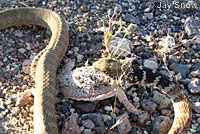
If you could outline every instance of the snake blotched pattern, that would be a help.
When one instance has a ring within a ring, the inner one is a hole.
[[[0,30],[13,26],[26,25],[36,25],[51,29],[52,34],[50,42],[41,55],[37,64],[35,78],[34,77],[35,83],[34,109],[34,134],[57,134],[58,132],[56,121],[55,105],[56,85],[56,74],[57,68],[61,60],[65,53],[68,46],[68,39],[69,41],[68,32],[68,27],[65,21],[56,13],[50,10],[37,8],[20,8],[16,9],[10,9],[0,12]]]
[[[50,42],[46,48],[42,51],[36,59],[38,60],[37,62],[34,81],[35,80],[34,108],[34,134],[57,134],[58,132],[56,121],[55,105],[56,85],[56,74],[57,68],[61,60],[64,55],[67,48],[69,39],[68,34],[68,27],[64,20],[60,16],[54,12],[50,10],[37,8],[19,8],[17,9],[11,9],[0,12],[0,30],[13,26],[24,25],[36,25],[48,28],[51,30],[52,34]],[[140,66],[133,61],[127,60],[127,63],[122,63],[115,61],[101,60],[108,64],[106,66],[103,70],[99,68],[101,71],[105,71],[108,75],[111,71],[111,78],[115,72],[121,72],[116,77],[121,76],[121,85],[125,85],[125,89],[134,84],[139,84],[149,86],[156,86],[162,90],[166,93],[172,98],[175,114],[174,122],[168,134],[186,134],[190,124],[191,120],[191,109],[189,101],[187,97],[183,91],[176,83],[169,81],[169,79],[162,75],[158,73],[148,69]],[[106,88],[106,86],[101,87],[107,90],[105,91],[98,91],[88,98],[88,96],[83,97],[82,94],[85,94],[91,90],[89,89],[85,92],[80,92],[79,93],[80,89],[74,88],[68,88],[68,90],[64,89],[66,94],[69,94],[68,97],[73,99],[93,101],[101,99],[101,100],[113,96],[115,91],[110,88]],[[102,75],[96,77],[101,84],[102,78],[109,78],[109,77]],[[101,66],[101,61],[96,62],[97,68],[98,68],[100,62]],[[120,65],[113,69],[112,66]],[[111,93],[106,95],[105,92]],[[73,97],[75,96],[79,96],[79,98]],[[75,94],[71,94],[69,93],[77,93]]]

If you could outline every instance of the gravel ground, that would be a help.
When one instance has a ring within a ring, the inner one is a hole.
[[[188,95],[193,108],[192,123],[187,134],[200,134],[200,72],[200,25],[199,18],[200,12],[199,1],[189,1],[190,4],[196,4],[197,8],[176,8],[179,6],[188,4],[188,0],[184,0],[176,3],[175,7],[166,7],[166,2],[161,2],[163,8],[160,8],[160,3],[154,1],[153,4],[147,0],[84,0],[84,3],[80,0],[28,0],[24,1],[20,0],[0,0],[0,10],[4,10],[10,8],[22,7],[26,6],[47,8],[55,11],[65,18],[69,24],[70,42],[66,55],[59,68],[58,73],[63,69],[66,62],[74,63],[75,68],[84,65],[87,60],[89,64],[101,57],[101,50],[106,49],[102,47],[103,35],[103,24],[102,20],[108,20],[107,13],[112,14],[115,7],[118,7],[119,18],[121,18],[125,27],[127,27],[130,34],[125,37],[132,42],[132,46],[130,47],[130,51],[139,57],[140,62],[146,66],[166,73],[168,68],[171,74],[176,77],[180,85]],[[33,133],[33,97],[31,93],[34,83],[29,74],[29,70],[31,61],[37,53],[43,49],[49,43],[50,33],[48,30],[35,26],[23,26],[21,27],[13,27],[0,31],[0,120],[0,132],[5,133]],[[109,130],[116,123],[116,118],[112,111],[114,107],[114,97],[106,100],[95,102],[80,102],[64,98],[62,94],[58,93],[56,99],[57,120],[59,131],[63,134],[71,132],[68,130],[71,126],[72,132],[87,134],[96,133],[138,133],[150,134],[154,131],[164,128],[168,130],[173,120],[173,108],[168,97],[159,92],[154,89],[132,88],[127,91],[128,99],[138,108],[146,111],[147,114],[141,117],[133,115],[127,112],[124,106],[117,101],[116,106],[116,115],[118,120],[123,114],[126,119],[116,128]],[[18,100],[21,96],[25,96],[26,100],[18,105]],[[166,51],[166,65],[163,61],[162,50]],[[124,30],[117,36],[123,38]],[[162,119],[164,123],[157,123]],[[71,59],[69,62],[66,58]],[[163,49],[158,48],[163,47]]]

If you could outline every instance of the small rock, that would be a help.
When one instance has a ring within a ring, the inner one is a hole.
[[[146,99],[142,101],[142,106],[144,109],[149,111],[152,112],[156,110],[157,104],[149,100]]]
[[[4,101],[4,104],[7,105],[11,105],[12,103],[12,98],[9,97],[9,98]]]
[[[187,85],[188,83],[189,82],[185,79],[180,79],[179,82],[180,84]]]
[[[195,70],[197,71],[193,71],[190,73],[192,77],[198,77],[200,74],[200,70]]]
[[[200,113],[200,102],[195,102],[192,106],[192,108],[195,112]]]
[[[78,54],[77,57],[77,62],[81,62],[83,60],[84,56],[80,54]]]
[[[1,111],[5,110],[5,106],[3,102],[3,98],[0,98],[0,114],[1,112]]]
[[[178,63],[180,59],[176,56],[175,55],[171,55],[169,56],[169,60],[172,64],[173,62]]]
[[[87,12],[89,9],[88,5],[84,4],[82,4],[81,7],[81,9],[83,12]]]
[[[188,85],[188,88],[192,94],[196,94],[200,93],[200,79],[196,78],[192,78],[192,79]]]
[[[148,36],[145,37],[146,41],[150,42],[151,41],[153,40],[153,37],[148,35]]]
[[[85,128],[82,126],[80,128],[81,133],[82,132],[83,132]]]
[[[167,116],[169,116],[171,114],[171,110],[167,109],[162,109],[161,111],[162,115]]]
[[[0,67],[3,66],[3,62],[0,61]]]
[[[27,50],[31,50],[31,44],[27,42],[26,44],[26,48]]]
[[[23,48],[21,48],[17,50],[22,54],[23,54],[27,51]]]
[[[135,17],[134,16],[130,14],[126,14],[124,19],[126,22],[133,23],[140,25],[140,23],[141,23],[139,18]]]
[[[140,99],[139,97],[135,96],[133,99],[134,102],[139,103]]]
[[[69,112],[70,110],[70,114],[71,112],[72,114],[76,111],[75,110],[74,108],[70,108]]]
[[[154,18],[153,13],[144,13],[144,17],[145,16],[150,20],[152,20]]]
[[[105,132],[105,127],[103,127],[99,126],[101,127],[96,127],[92,130],[94,130],[95,134],[104,134]]]
[[[108,12],[107,10],[108,15],[112,16],[114,13],[112,9],[108,9]]]
[[[94,133],[100,134],[104,134],[105,130],[105,127],[103,121],[102,115],[99,113],[87,113],[89,114],[84,114],[82,115],[82,119],[89,119],[95,124],[95,128],[92,129],[96,132]]]
[[[130,33],[134,33],[137,29],[138,25],[137,27],[137,24],[131,24],[133,23],[129,24],[128,28],[127,29]]]
[[[71,114],[65,121],[64,125],[61,131],[61,134],[80,134],[81,133],[78,123],[78,116],[75,114]]]
[[[109,111],[108,112],[112,111],[112,106],[106,106],[104,107],[105,111]]]
[[[173,15],[173,19],[176,21],[180,20],[180,17],[174,16]]]
[[[200,118],[199,119],[198,117],[197,122],[200,126]]]
[[[108,120],[105,122],[106,126],[106,127],[110,128],[114,125],[114,121],[112,120]]]
[[[138,116],[138,122],[141,124],[145,124],[146,121],[150,120],[150,115],[147,113],[145,112],[139,115]]]
[[[57,104],[56,105],[56,110],[62,112],[63,113],[67,113],[65,112],[69,111],[70,107],[69,108],[70,104],[70,103],[66,101],[62,102],[61,102]]]
[[[34,113],[34,105],[30,107],[30,112],[33,113]]]
[[[174,37],[168,35],[165,39],[164,37],[164,42],[166,43],[165,46],[167,45],[169,48],[174,47],[175,47],[175,41]]]
[[[141,42],[136,40],[136,41],[133,42],[133,45],[136,46],[140,46],[141,44]]]
[[[178,64],[176,63],[172,63],[169,67],[169,68],[178,74],[179,72],[181,74],[182,78],[185,78],[187,74],[188,74],[190,69],[189,68],[187,65]]]
[[[108,46],[110,50],[110,52],[114,52],[112,54],[116,56],[120,56],[119,55],[122,57],[125,57],[129,55],[130,53],[131,55],[131,49],[133,48],[130,48],[134,46],[133,45],[131,41],[127,39],[123,39],[118,37],[116,37],[111,41],[109,42]],[[123,50],[125,51],[122,51]]]
[[[148,53],[147,52],[143,52],[140,54],[142,59],[148,59],[150,57]]]
[[[153,70],[156,70],[158,67],[158,65],[155,61],[147,59],[144,61],[144,66]]]
[[[131,2],[137,4],[135,3],[140,3],[140,0],[128,0],[128,2]]]
[[[152,132],[154,133],[165,134],[169,131],[171,125],[170,118],[166,116],[159,116],[155,118],[153,122],[153,128]]]
[[[162,39],[163,40],[158,43],[161,48],[162,46],[162,51],[166,52],[170,52],[172,49],[169,48],[173,48],[175,45],[175,41],[174,37],[168,35],[168,36]]]
[[[195,130],[191,128],[189,130],[191,131],[189,132],[196,133],[196,130]]]
[[[199,125],[198,123],[194,123],[196,124],[191,124],[192,129],[195,129],[196,130]]]
[[[143,11],[147,13],[151,11],[151,7],[150,9],[149,7],[145,9],[145,10]]]
[[[87,128],[92,129],[95,127],[94,123],[89,119],[85,120],[82,120],[82,125]]]
[[[32,91],[30,90],[25,90],[24,92],[17,94],[17,97],[16,106],[21,106],[21,107],[28,104],[33,104],[33,102]]]
[[[96,22],[97,24],[98,29],[99,28],[103,26],[103,22],[102,21],[98,21]]]
[[[129,121],[128,119],[129,117],[127,113],[126,113],[118,117],[117,118],[117,123],[119,121],[120,122],[118,126],[117,126],[119,134],[126,134],[131,131],[132,127],[132,126]]]
[[[109,120],[113,119],[112,118],[110,115],[104,114],[101,116],[103,117],[103,121],[106,122]]]
[[[137,48],[136,46],[135,53],[139,53],[144,51],[144,47],[142,46],[138,46]]]
[[[171,102],[169,98],[168,98],[164,95],[158,92],[159,91],[154,91],[153,94],[154,94],[153,99],[153,101],[157,103],[158,105],[159,103],[159,107],[158,108],[160,109],[167,108]]]
[[[0,98],[3,98],[4,96],[3,92],[4,91],[0,90]],[[0,79],[0,81],[1,81],[1,80]]]
[[[199,31],[200,26],[199,22],[200,22],[199,20],[195,20],[194,18],[190,17],[188,17],[185,22],[185,30],[189,37],[190,36],[196,36],[194,35],[199,36],[200,36],[200,29]]]
[[[85,129],[83,132],[83,134],[93,134],[92,130],[90,129]]]
[[[74,104],[76,109],[79,110],[81,111],[79,112],[86,113],[93,112],[95,110],[96,104],[95,102],[91,102],[79,101],[75,101],[75,103]]]
[[[167,18],[166,14],[162,14],[160,17],[160,19],[167,19]]]
[[[199,126],[196,131],[198,133],[200,133],[200,126]]]
[[[22,68],[22,69],[25,74],[30,74],[30,66],[26,66]]]
[[[0,77],[0,82],[5,82],[7,80],[3,77]]]
[[[85,33],[89,30],[84,26],[80,26],[82,27],[78,27],[79,32]]]
[[[19,37],[23,37],[24,36],[22,32],[21,31],[17,31],[16,33],[15,31],[15,36]]]
[[[70,71],[75,67],[75,60],[73,59],[67,59],[65,60],[64,58],[65,63],[63,67],[63,69],[61,73],[64,74],[65,74]]]
[[[26,60],[28,59],[24,60],[24,62],[22,64],[23,67],[28,66],[30,66],[32,62],[32,60]]]
[[[128,7],[128,3],[124,2],[123,2],[120,4],[124,7]]]
[[[182,75],[179,73],[175,76],[176,80],[178,80],[178,81],[182,79]]]

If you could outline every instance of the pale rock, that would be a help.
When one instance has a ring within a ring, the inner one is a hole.
[[[158,67],[158,65],[155,61],[147,59],[144,61],[144,66],[153,70],[156,70]]]
[[[155,118],[153,122],[153,131],[152,129],[153,133],[166,134],[169,130],[171,125],[170,118],[166,116],[159,116]]]
[[[104,107],[105,111],[109,111],[108,112],[112,111],[112,106],[106,106]]]
[[[17,94],[17,97],[16,106],[21,106],[21,107],[25,105],[30,104],[32,103],[33,105],[33,101],[32,92],[31,90],[25,90],[24,92],[20,93]]]
[[[90,119],[85,119],[87,120],[82,120],[82,125],[87,128],[92,129],[96,126],[95,125]]]
[[[145,124],[145,122],[150,120],[150,115],[147,113],[145,112],[139,115],[138,116],[138,122],[141,124]]]
[[[196,94],[200,93],[200,79],[196,78],[192,78],[192,79],[188,85],[188,88],[192,94]]]
[[[108,46],[112,55],[124,57],[129,55],[130,53],[131,55],[131,51],[133,47],[133,45],[131,41],[127,39],[123,39],[118,37],[116,37],[111,41],[109,42]]]
[[[171,102],[169,98],[168,98],[164,95],[158,92],[159,91],[154,91],[153,94],[154,94],[153,99],[153,101],[157,103],[158,104],[159,104],[158,108],[160,109],[167,108]]]
[[[80,134],[81,133],[78,123],[78,116],[75,114],[71,114],[65,121],[64,125],[61,131],[61,134]]]
[[[118,126],[117,126],[119,134],[125,134],[131,131],[132,127],[132,125],[130,123],[129,119],[127,118],[129,118],[127,113],[126,113],[118,117],[117,118],[117,123],[119,121],[120,122]]]

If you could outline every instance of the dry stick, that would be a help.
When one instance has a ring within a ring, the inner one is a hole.
[[[105,40],[103,44],[106,48],[106,51],[111,55],[110,51],[108,47],[109,42],[113,39],[112,35],[111,31],[112,33],[111,28],[113,24],[112,22],[115,15],[116,15],[118,7],[115,7],[113,15],[110,17],[110,12],[108,13],[109,23],[108,23],[109,25],[108,29],[104,30],[107,32],[104,32],[104,34]]]
[[[26,2],[16,1],[20,4],[21,4],[26,7],[29,7],[28,4],[24,3]]]
[[[125,116],[124,114],[121,118],[120,116],[120,120],[119,118],[116,123],[110,128],[110,130],[113,129],[125,120]]]
[[[118,79],[117,82],[117,87],[116,91],[117,89],[116,94],[114,102],[114,106],[113,113],[115,115],[116,107],[116,103],[119,90],[120,85],[119,82],[119,78],[116,79]],[[119,72],[117,72],[117,76],[119,76]],[[113,121],[114,123],[114,118]],[[115,117],[116,117],[117,116],[115,116]]]

